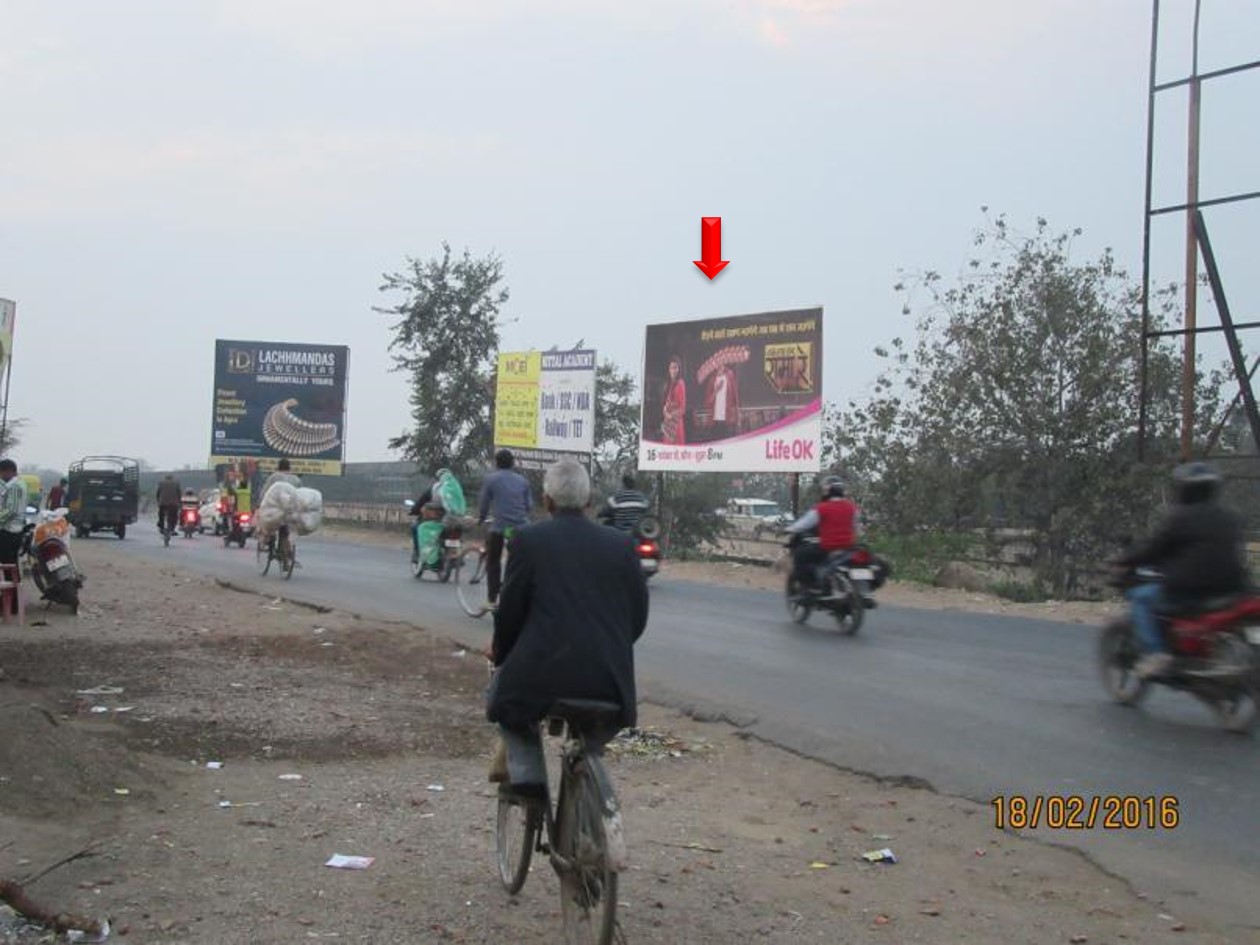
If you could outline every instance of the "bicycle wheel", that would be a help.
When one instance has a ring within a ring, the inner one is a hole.
[[[499,795],[495,831],[495,841],[497,861],[501,882],[508,893],[514,895],[520,891],[526,881],[532,855],[541,826],[542,818],[537,802],[505,793]]]
[[[461,607],[467,615],[477,618],[484,616],[487,611],[484,598],[480,594],[480,585],[484,570],[484,550],[476,547],[471,547],[464,550],[457,560],[457,564],[453,571],[451,579],[455,586],[456,595]]]
[[[272,558],[267,542],[259,538],[256,545],[256,562],[258,566],[260,574],[264,576],[268,573]]]
[[[601,783],[608,784],[607,778],[597,776],[596,770],[603,771],[598,757],[588,755],[567,774],[561,797],[557,829],[557,851],[565,865],[559,870],[565,942],[569,945],[612,945],[617,928],[616,917],[618,875],[613,866],[605,830],[605,807],[615,811],[615,799],[604,797]]]
[[[286,579],[291,579],[297,562],[296,555],[296,547],[291,540],[284,540],[284,550],[281,565]]]

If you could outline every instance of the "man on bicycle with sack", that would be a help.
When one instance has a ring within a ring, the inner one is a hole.
[[[281,458],[277,464],[276,470],[267,477],[260,492],[261,498],[260,509],[266,501],[267,494],[273,485],[280,483],[288,484],[296,489],[302,487],[302,481],[299,476],[291,472],[291,464],[288,458]],[[269,553],[273,553],[276,548],[276,541],[279,537],[281,550],[287,551],[289,535],[288,524],[281,523],[274,534],[268,535],[267,544]]]
[[[616,728],[592,738],[592,750],[598,750],[620,730],[637,723],[633,646],[645,630],[648,616],[648,589],[632,544],[616,531],[593,523],[585,514],[590,505],[591,482],[585,469],[574,460],[563,460],[549,467],[544,477],[544,505],[551,519],[516,530],[497,609],[492,643],[486,654],[494,664],[494,677],[487,692],[487,719],[499,724],[503,740],[490,772],[490,781],[509,782],[514,792],[539,795],[545,789],[546,773],[539,724],[553,704],[560,699],[588,699],[616,703],[623,708]]]
[[[296,488],[302,488],[302,481],[299,476],[291,472],[291,462],[286,458],[282,458],[278,461],[276,470],[269,475],[265,481],[260,493],[261,499],[265,502],[266,495],[271,486],[278,482],[284,482]]]

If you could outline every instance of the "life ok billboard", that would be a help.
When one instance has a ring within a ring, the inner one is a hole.
[[[646,332],[639,465],[640,470],[721,472],[817,472],[820,468],[821,428],[822,308],[814,308],[648,325]]]
[[[562,458],[573,458],[588,466],[594,445],[594,421],[596,354],[594,350],[581,349],[565,351],[499,353],[497,363],[494,438],[495,448],[511,449],[520,468],[541,469]]]
[[[215,466],[253,460],[262,471],[272,471],[280,458],[289,458],[293,472],[302,475],[341,475],[344,457],[346,397],[349,347],[292,343],[216,340],[212,436],[210,464]]]

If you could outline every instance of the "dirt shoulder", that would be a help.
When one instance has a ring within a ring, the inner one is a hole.
[[[70,858],[27,887],[32,897],[56,910],[111,917],[115,934],[129,942],[284,943],[330,939],[367,942],[551,942],[559,927],[557,879],[537,861],[525,888],[515,899],[500,889],[492,863],[493,796],[484,774],[492,736],[479,701],[487,678],[484,661],[423,628],[324,611],[230,590],[198,575],[129,558],[115,543],[85,541],[73,549],[90,576],[80,616],[33,608],[25,625],[0,627],[0,878],[25,879]],[[632,866],[621,882],[626,941],[664,945],[752,940],[779,943],[852,941],[1013,943],[1145,941],[1214,944],[1242,940],[1196,921],[1183,924],[1074,853],[994,829],[986,807],[834,770],[767,745],[726,724],[702,723],[658,707],[642,707],[642,735],[611,755],[610,769],[623,802]],[[0,911],[0,942],[28,944],[45,938]],[[366,871],[340,871],[323,865],[334,853],[375,857]],[[870,864],[860,854],[888,846],[898,862]]]

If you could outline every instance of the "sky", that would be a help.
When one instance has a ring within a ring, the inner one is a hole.
[[[645,324],[821,305],[824,310],[824,399],[862,398],[881,366],[871,349],[913,329],[895,290],[900,269],[962,273],[985,206],[1026,231],[1043,215],[1055,231],[1080,227],[1080,259],[1110,247],[1135,276],[1140,275],[1151,0],[357,0],[128,0],[0,3],[0,296],[18,303],[9,417],[27,419],[15,459],[55,468],[94,452],[137,456],[161,468],[206,464],[210,443],[215,338],[350,345],[347,461],[395,459],[386,442],[409,425],[406,377],[390,370],[390,318],[372,310],[400,300],[379,290],[383,275],[442,250],[500,255],[511,297],[504,310],[503,350],[585,344],[638,376]],[[1260,189],[1259,70],[1206,84],[1204,95],[1202,196]],[[1209,220],[1236,319],[1259,318],[1260,201],[1211,210]],[[1251,0],[1203,0],[1200,70],[1260,59],[1260,7]],[[1184,200],[1186,97],[1170,91],[1157,109],[1156,205]],[[1161,79],[1188,72],[1192,0],[1162,0]],[[1184,216],[1161,217],[1154,226],[1156,283],[1182,278]],[[700,217],[722,216],[726,269],[712,283],[698,271]]]

